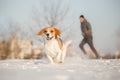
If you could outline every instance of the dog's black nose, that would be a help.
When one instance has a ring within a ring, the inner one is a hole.
[[[45,34],[48,36],[49,36],[49,34]]]

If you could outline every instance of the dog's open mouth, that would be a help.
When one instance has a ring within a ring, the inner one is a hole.
[[[46,37],[47,40],[51,40],[53,37]]]

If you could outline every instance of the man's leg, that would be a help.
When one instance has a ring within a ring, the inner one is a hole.
[[[86,43],[85,39],[83,39],[79,45],[80,49],[82,50],[85,55],[86,53],[86,52],[84,48],[85,43]]]
[[[99,59],[99,56],[95,48],[94,47],[92,39],[89,39],[88,42],[87,42],[91,49],[94,53],[97,59],[98,57]]]

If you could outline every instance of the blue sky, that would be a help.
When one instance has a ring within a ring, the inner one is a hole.
[[[92,26],[94,38],[94,42],[96,47],[100,49],[101,52],[108,52],[108,50],[113,51],[117,50],[116,49],[115,34],[118,27],[120,27],[120,0],[63,0],[64,4],[65,3],[69,2],[70,11],[68,14],[70,15],[69,18],[66,19],[66,24],[68,24],[73,23],[70,21],[74,20],[76,23],[73,27],[73,35],[72,39],[74,40],[75,44],[79,44],[82,38],[80,30],[80,26],[79,19],[78,19],[81,14],[85,14],[84,15],[91,24]],[[0,0],[0,25],[4,25],[4,27],[7,27],[7,23],[11,22],[9,21],[14,21],[19,23],[23,25],[26,24],[31,24],[32,15],[32,11],[35,7],[38,8],[39,4],[39,3],[48,1],[46,0]],[[2,30],[3,27],[0,26]],[[78,47],[77,45],[76,47]]]

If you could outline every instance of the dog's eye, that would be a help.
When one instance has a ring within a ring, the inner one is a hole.
[[[51,32],[52,33],[53,33],[52,29]]]
[[[47,31],[44,31],[45,34]]]

